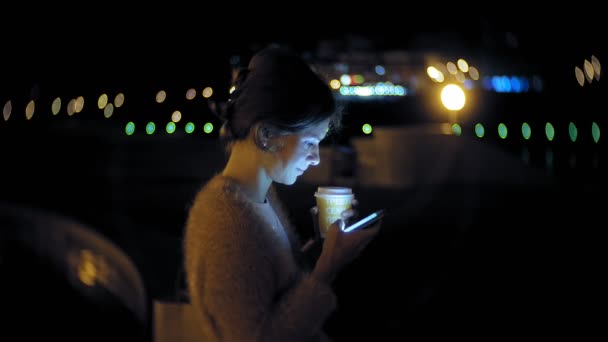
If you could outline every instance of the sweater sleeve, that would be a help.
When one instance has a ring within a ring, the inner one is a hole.
[[[215,335],[222,341],[304,341],[322,336],[322,326],[336,306],[336,298],[330,286],[306,274],[297,279],[286,289],[277,288],[277,276],[272,253],[267,252],[273,248],[268,245],[270,240],[263,238],[251,226],[251,222],[240,219],[241,215],[226,212],[200,224],[213,225],[202,229],[214,233],[206,235],[206,240],[201,246],[198,257],[204,259],[197,262],[198,268],[190,271],[194,273],[198,287],[190,291],[202,291],[194,296],[199,302],[193,304],[206,315],[210,317]]]

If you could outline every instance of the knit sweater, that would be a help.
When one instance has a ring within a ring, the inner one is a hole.
[[[336,296],[329,285],[318,281],[299,265],[297,256],[300,246],[297,236],[272,186],[266,199],[277,214],[287,236],[269,224],[258,204],[251,201],[233,180],[217,174],[201,188],[191,205],[186,225],[184,240],[185,267],[190,298],[200,322],[201,331],[206,341],[325,341],[330,340],[322,330],[325,322],[336,307]]]

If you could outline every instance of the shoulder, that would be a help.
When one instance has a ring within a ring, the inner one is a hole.
[[[220,175],[216,175],[205,184],[202,187],[196,195],[188,211],[186,226],[187,234],[194,235],[208,239],[221,238],[238,233],[240,235],[246,235],[251,229],[252,223],[256,222],[256,215],[250,203],[242,192],[235,183]]]
[[[195,196],[192,202],[189,210],[191,215],[195,212],[203,210],[206,211],[217,211],[218,209],[221,211],[229,210],[233,208],[243,207],[247,206],[247,199],[234,182],[227,178],[220,175],[216,175],[202,186]]]

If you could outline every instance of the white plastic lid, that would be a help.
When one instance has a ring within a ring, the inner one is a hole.
[[[329,186],[325,187],[318,187],[317,191],[314,195],[350,195],[352,194],[352,190],[351,188],[343,187],[332,186]]]

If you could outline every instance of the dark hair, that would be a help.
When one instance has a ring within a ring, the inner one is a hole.
[[[254,54],[247,68],[236,71],[233,80],[234,89],[227,103],[222,116],[224,121],[220,134],[223,139],[228,142],[246,138],[252,129],[257,129],[262,125],[271,130],[276,134],[287,134],[300,132],[327,119],[330,119],[330,129],[335,130],[339,129],[342,114],[339,109],[327,82],[299,55],[288,48],[275,45],[271,45]]]

